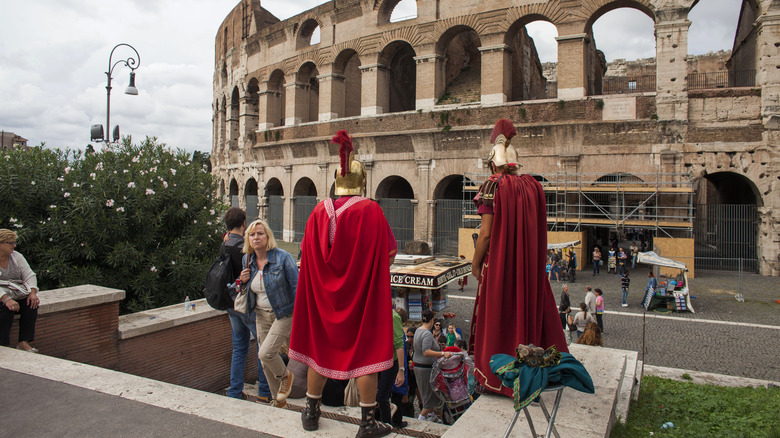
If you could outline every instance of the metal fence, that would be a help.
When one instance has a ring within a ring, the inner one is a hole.
[[[293,226],[294,230],[294,242],[301,242],[304,234],[306,224],[311,213],[317,204],[317,196],[297,196],[293,198],[294,206]]]
[[[751,87],[755,86],[756,73],[755,70],[743,70],[739,71],[723,71],[699,73],[691,73],[687,75],[687,86],[688,90],[699,89],[727,88],[736,87]]]
[[[747,204],[699,204],[695,206],[694,225],[694,236],[696,263],[696,269],[731,270],[743,269],[750,272],[758,272],[759,267],[757,257],[758,252],[757,237],[759,222],[758,212],[755,205]]]
[[[258,195],[246,195],[246,219],[247,225],[253,221],[258,218],[259,214]]]
[[[267,222],[277,240],[283,240],[283,220],[284,200],[283,196],[275,195],[270,195],[268,198],[268,215]]]
[[[624,94],[633,93],[652,92],[656,91],[656,75],[643,75],[641,76],[632,76],[620,77],[614,76],[604,77],[602,83],[602,95],[615,94]]]
[[[449,199],[436,199],[435,209],[434,250],[436,254],[445,255],[458,255],[458,247],[459,229],[462,223],[463,209],[463,201],[459,199],[455,200]]]
[[[414,206],[411,199],[381,198],[377,200],[397,241],[399,252],[404,251],[406,241],[414,241]]]

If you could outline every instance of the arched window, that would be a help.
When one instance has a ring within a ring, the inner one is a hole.
[[[630,7],[615,8],[608,6],[598,11],[591,19],[591,26],[587,33],[591,34],[595,51],[586,57],[586,77],[590,78],[587,84],[586,95],[616,94],[650,92],[656,92],[656,48],[654,22],[651,12]]]

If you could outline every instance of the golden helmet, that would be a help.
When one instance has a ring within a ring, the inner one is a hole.
[[[515,149],[510,144],[510,139],[516,135],[516,131],[511,121],[507,119],[501,119],[496,122],[493,130],[490,141],[494,144],[487,162],[493,162],[496,167],[507,165],[513,166],[517,164],[518,159],[518,155]]]
[[[354,159],[354,150],[351,138],[345,130],[340,130],[331,140],[332,143],[341,145],[339,152],[340,158],[340,164],[339,168],[335,173],[335,185],[334,194],[339,196],[354,195],[363,195],[364,191],[367,173],[365,167],[361,162]]]

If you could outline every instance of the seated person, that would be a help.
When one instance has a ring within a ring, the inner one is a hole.
[[[17,242],[17,234],[9,229],[0,229],[0,346],[10,346],[10,331],[16,314],[20,314],[17,349],[37,353],[37,349],[33,348],[29,343],[34,340],[35,328],[40,300],[37,295],[38,291],[36,274],[32,270],[24,257],[19,253],[15,251]]]
[[[601,329],[599,328],[598,324],[590,322],[592,323],[588,323],[584,331],[577,341],[577,344],[589,345],[594,346],[603,346],[603,341]]]

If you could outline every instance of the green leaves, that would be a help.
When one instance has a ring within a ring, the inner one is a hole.
[[[183,151],[170,149],[153,138],[147,138],[136,146],[126,137],[122,143],[94,153],[83,154],[79,151],[64,151],[33,148],[27,151],[8,151],[0,154],[0,228],[10,228],[19,234],[19,250],[28,260],[38,276],[41,287],[45,289],[89,283],[126,290],[123,311],[133,311],[181,302],[187,294],[192,299],[200,296],[205,274],[221,243],[221,216],[226,207],[215,198],[216,180],[207,172],[208,154],[197,154],[195,162]]]

